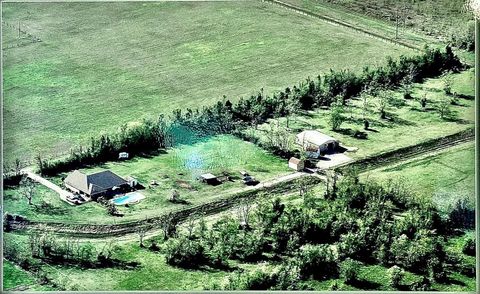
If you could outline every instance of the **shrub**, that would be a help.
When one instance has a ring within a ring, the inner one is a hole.
[[[423,277],[421,281],[414,282],[411,286],[411,290],[414,291],[429,291],[431,288],[431,284],[432,284],[429,278],[425,277]]]
[[[362,139],[364,140],[368,138],[368,133],[361,131],[357,129],[357,130],[354,131],[353,136],[353,137],[358,139]],[[368,129],[368,126],[366,126],[366,129]]]
[[[360,269],[361,265],[361,263],[355,260],[348,258],[340,264],[340,275],[344,280],[346,284],[351,284],[357,281],[358,281],[358,273]]]
[[[438,237],[425,236],[419,235],[413,240],[409,240],[406,235],[403,235],[393,240],[390,251],[395,258],[395,263],[402,267],[415,272],[426,273],[428,270],[438,278],[442,276],[444,271],[444,266],[443,266],[446,255],[442,244]],[[429,262],[432,260],[436,260],[433,262]]]
[[[451,228],[466,229],[473,229],[475,226],[475,212],[474,205],[470,199],[466,197],[456,200],[455,204],[449,210],[448,217],[450,224]]]
[[[403,279],[405,274],[403,269],[395,265],[388,269],[387,273],[388,273],[390,285],[394,288],[399,288],[400,285]]]
[[[307,279],[311,277],[321,280],[338,276],[338,271],[337,258],[332,250],[329,245],[325,245],[306,245],[301,248],[299,252],[295,257],[294,262],[299,268],[300,276],[303,279]]]
[[[240,272],[238,271],[228,277],[224,290],[311,290],[305,284],[301,283],[298,267],[291,263],[287,262],[277,267],[273,268],[260,267],[251,272]]]
[[[468,238],[464,244],[462,250],[463,253],[467,255],[474,256],[475,256],[475,251],[476,247],[475,240],[476,239]]]
[[[257,269],[252,272],[237,272],[232,275],[228,278],[225,290],[266,290],[274,287],[276,283],[275,278],[271,273],[264,269]]]
[[[170,239],[167,243],[165,252],[166,256],[166,261],[168,264],[185,268],[193,268],[208,264],[209,260],[207,255],[203,246],[199,241],[195,240],[190,240],[184,237],[176,239]]]

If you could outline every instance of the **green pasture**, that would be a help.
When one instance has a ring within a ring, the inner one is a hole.
[[[379,112],[379,97],[371,97],[367,99],[367,110],[364,117],[364,102],[361,98],[353,98],[342,111],[345,121],[337,131],[333,131],[330,122],[330,109],[321,109],[304,113],[290,118],[289,127],[290,136],[294,141],[294,136],[303,130],[314,129],[338,139],[345,146],[358,148],[357,152],[348,152],[347,155],[356,159],[420,143],[426,140],[446,136],[473,127],[475,114],[474,107],[474,73],[472,69],[458,74],[453,74],[453,82],[452,91],[456,92],[463,97],[458,99],[458,105],[450,105],[451,114],[442,119],[437,109],[442,99],[452,99],[444,94],[442,78],[429,79],[420,84],[414,84],[413,91],[413,99],[404,99],[402,90],[389,91],[387,96],[389,101],[386,108],[387,118],[381,120]],[[266,142],[272,124],[279,124],[282,129],[286,127],[286,117],[260,125],[258,130],[249,129],[248,133]],[[366,140],[352,137],[356,130],[366,132],[368,136]],[[425,94],[427,99],[427,106],[423,110],[419,101]],[[364,130],[364,118],[370,122],[369,130]],[[292,145],[292,150],[299,147]]]
[[[361,175],[364,179],[381,181],[385,182],[393,179],[402,182],[420,197],[433,200],[442,208],[454,203],[457,199],[467,197],[473,204],[475,200],[475,147],[473,142],[472,142],[441,153],[410,161],[396,165],[370,171]]]
[[[330,69],[361,69],[366,65],[382,64],[387,56],[397,57],[401,54],[411,54],[411,50],[362,35],[357,32],[307,17],[267,3],[235,1],[229,2],[82,3],[3,3],[3,21],[11,26],[4,28],[4,48],[18,41],[15,29],[19,22],[22,30],[39,37],[42,41],[4,50],[4,152],[7,163],[17,157],[28,160],[39,153],[47,157],[55,157],[66,153],[72,146],[87,142],[90,137],[117,129],[123,124],[164,113],[169,114],[175,108],[198,107],[222,99],[223,95],[232,100],[252,94],[262,88],[269,92],[291,86],[309,76],[313,77]]]
[[[22,215],[34,219],[82,222],[104,222],[109,223],[154,216],[169,210],[183,208],[186,204],[173,204],[167,200],[175,188],[180,194],[180,198],[187,201],[192,205],[208,201],[218,197],[224,197],[228,193],[246,187],[241,181],[240,171],[247,171],[261,182],[292,172],[288,169],[287,162],[269,153],[253,144],[229,135],[223,135],[209,138],[192,145],[184,145],[167,150],[165,154],[143,158],[135,158],[128,161],[108,163],[98,167],[81,170],[88,174],[108,169],[123,177],[134,176],[146,189],[139,191],[147,197],[137,204],[120,208],[121,212],[125,213],[125,217],[119,218],[108,216],[104,208],[96,202],[91,202],[76,206],[72,206],[62,201],[57,194],[42,186],[37,185],[36,194],[33,199],[34,205],[30,206],[27,200],[20,194],[18,189],[6,189],[4,199],[5,211]],[[214,186],[201,183],[196,179],[201,173],[212,173],[218,176],[225,172],[232,176],[233,181]],[[65,174],[51,180],[60,185]],[[152,180],[158,182],[157,186],[148,186]]]

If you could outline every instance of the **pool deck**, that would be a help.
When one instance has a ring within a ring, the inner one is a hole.
[[[137,191],[133,191],[120,196],[111,199],[111,202],[116,205],[123,205],[130,204],[134,204],[146,198],[143,194]],[[125,198],[126,202],[122,201],[122,203],[117,203],[114,201],[122,198]],[[129,197],[130,199],[132,195],[133,196],[136,198],[132,201],[129,201]]]

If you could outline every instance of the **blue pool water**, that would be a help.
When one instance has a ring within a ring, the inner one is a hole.
[[[127,194],[124,196],[112,199],[112,202],[116,205],[123,205],[136,202],[140,200],[145,198],[145,196],[140,193],[136,192],[131,193]]]

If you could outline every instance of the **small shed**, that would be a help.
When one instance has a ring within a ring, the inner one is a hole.
[[[127,176],[125,179],[128,183],[130,187],[135,188],[138,184],[138,180],[131,176]]]
[[[129,157],[129,153],[125,152],[120,152],[119,155],[118,159],[128,159]]]
[[[200,174],[199,179],[203,182],[209,184],[215,185],[219,183],[218,177],[210,173],[206,173],[201,175]]]
[[[301,171],[305,169],[305,161],[294,157],[291,157],[288,163],[289,168],[291,168],[297,171]]]

